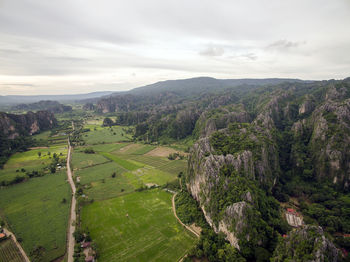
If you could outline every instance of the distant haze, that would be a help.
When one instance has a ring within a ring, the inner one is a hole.
[[[350,0],[236,0],[177,0],[134,0],[130,1],[114,0],[0,0],[0,95],[74,94],[108,90],[113,91],[121,91],[163,80],[207,76],[219,78],[294,78],[319,80],[332,78],[339,79],[350,76]]]

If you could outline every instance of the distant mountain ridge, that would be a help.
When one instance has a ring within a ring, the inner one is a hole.
[[[167,80],[136,88],[129,91],[113,93],[113,94],[92,100],[87,100],[84,102],[96,103],[96,107],[97,111],[105,113],[110,112],[128,111],[143,108],[147,105],[160,105],[158,104],[169,105],[178,103],[182,100],[205,95],[216,94],[229,90],[242,94],[248,91],[264,86],[274,86],[282,84],[303,83],[310,83],[314,81],[284,78],[250,79],[218,79],[207,77],[199,77],[197,78],[175,80]]]
[[[242,79],[219,79],[208,77],[198,77],[196,78],[182,79],[176,80],[172,80],[160,81],[153,84],[148,85],[136,88],[126,92],[130,94],[143,94],[155,92],[162,92],[166,91],[170,92],[179,93],[183,92],[193,94],[209,91],[215,91],[212,89],[221,89],[230,88],[234,87],[247,85],[248,86],[254,86],[275,85],[283,83],[290,83],[294,82],[298,83],[305,82],[313,82],[309,80],[292,79],[288,78],[276,78],[256,79],[252,78]]]
[[[18,104],[31,103],[40,102],[38,101],[46,100],[50,100],[62,102],[73,102],[79,100],[96,98],[108,95],[113,93],[113,91],[102,91],[100,92],[95,92],[82,94],[62,95],[37,95],[33,96],[19,95],[14,95],[0,96],[0,105],[5,106],[10,106]]]

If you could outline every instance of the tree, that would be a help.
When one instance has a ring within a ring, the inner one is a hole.
[[[116,172],[113,172],[111,176],[113,178],[117,177],[116,176]]]
[[[110,127],[114,125],[114,124],[113,120],[107,117],[103,120],[103,124],[101,125],[105,126],[109,126]]]
[[[37,153],[39,158],[41,157],[41,152],[40,151]]]
[[[50,171],[52,174],[56,173],[56,167],[53,165],[50,166]]]

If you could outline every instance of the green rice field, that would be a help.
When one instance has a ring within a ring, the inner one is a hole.
[[[87,229],[98,246],[100,255],[98,259],[102,262],[125,261],[178,261],[194,244],[196,240],[180,225],[172,213],[171,200],[172,195],[164,191],[157,189],[133,193],[103,201],[95,202],[83,208],[82,213],[82,218],[83,228]]]
[[[0,189],[0,214],[7,222],[12,232],[16,235],[17,239],[22,239],[22,245],[27,254],[31,257],[33,261],[50,261],[65,254],[66,234],[66,230],[68,221],[71,195],[69,186],[66,180],[66,173],[62,171],[55,174],[52,174],[37,178],[33,178],[25,182]],[[61,202],[65,197],[66,203]],[[36,249],[38,256],[34,255]]]

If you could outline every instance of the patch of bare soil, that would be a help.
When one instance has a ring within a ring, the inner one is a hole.
[[[174,149],[166,147],[158,147],[145,154],[146,155],[150,156],[163,157],[168,157],[170,153],[171,154],[180,152]]]

